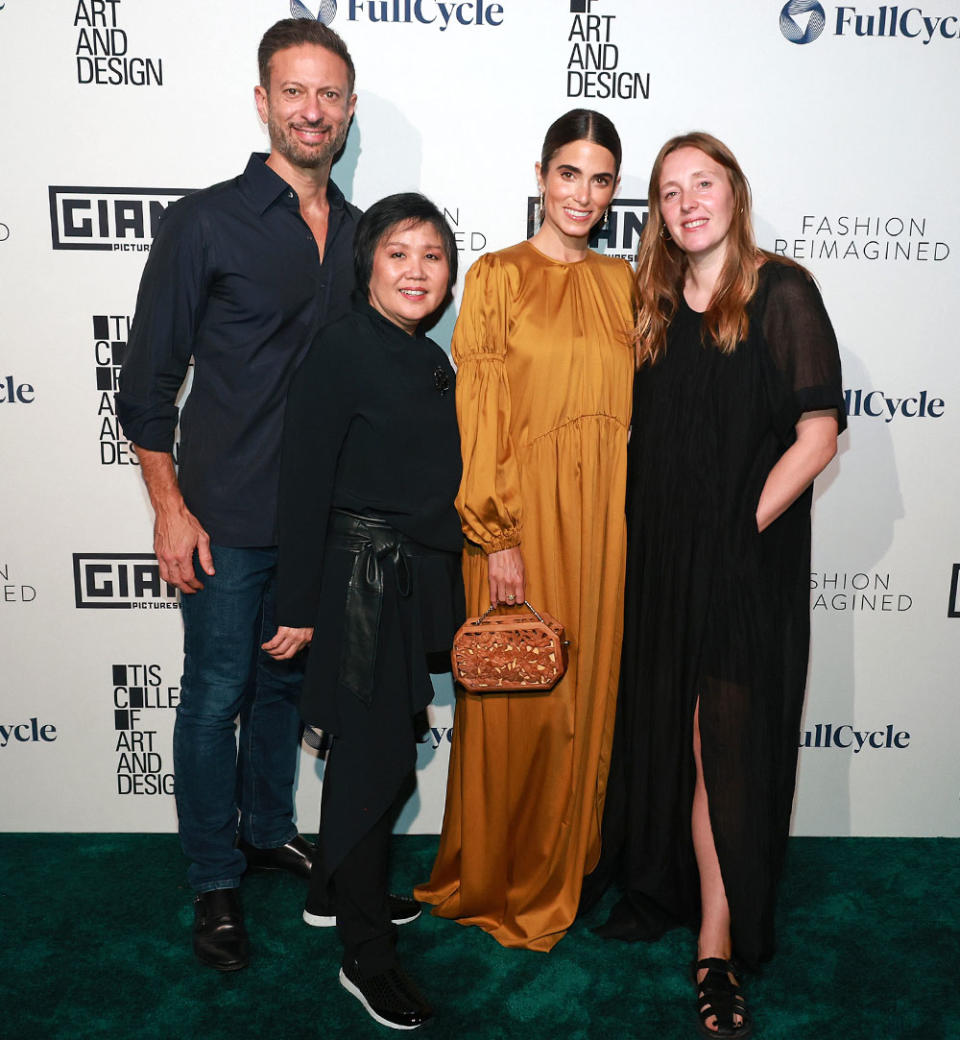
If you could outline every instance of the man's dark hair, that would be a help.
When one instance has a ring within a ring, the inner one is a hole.
[[[357,288],[366,297],[368,293],[375,251],[385,235],[395,227],[407,227],[423,223],[431,225],[439,236],[449,266],[448,292],[456,281],[458,266],[458,255],[456,241],[452,230],[440,211],[429,199],[418,193],[401,193],[388,196],[375,203],[364,212],[355,230],[354,247],[354,264]]]
[[[270,65],[273,55],[283,49],[304,45],[315,45],[323,47],[344,61],[348,72],[348,94],[354,93],[355,75],[354,64],[344,41],[336,32],[314,19],[302,18],[288,18],[276,22],[264,35],[259,45],[258,56],[260,83],[265,90],[269,90],[270,80]]]

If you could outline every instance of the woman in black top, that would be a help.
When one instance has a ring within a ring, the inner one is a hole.
[[[638,258],[637,372],[628,463],[628,552],[621,690],[604,822],[600,880],[619,875],[625,895],[599,933],[621,939],[654,939],[679,922],[699,932],[695,974],[701,1031],[707,1036],[746,1037],[752,1029],[731,957],[751,968],[774,952],[774,899],[789,827],[809,642],[810,510],[813,480],[832,459],[845,418],[837,342],[815,283],[803,267],[757,248],[751,224],[749,186],[732,152],[709,134],[693,133],[667,141],[655,162],[650,183],[650,211]]]
[[[300,708],[306,723],[333,736],[325,772],[319,844],[321,864],[315,863],[305,918],[312,924],[332,923],[333,913],[345,948],[340,980],[382,1024],[411,1029],[431,1018],[432,1010],[396,964],[394,921],[420,912],[415,902],[388,897],[386,885],[389,841],[401,790],[417,763],[414,717],[433,698],[426,654],[447,649],[464,612],[459,560],[463,537],[454,504],[461,472],[452,365],[441,348],[417,331],[420,324],[443,304],[456,277],[457,253],[454,237],[439,211],[421,195],[403,194],[383,199],[365,212],[356,230],[355,261],[358,288],[352,313],[320,332],[293,381],[288,398],[281,475],[277,618],[282,625],[267,650],[282,659],[311,644]]]

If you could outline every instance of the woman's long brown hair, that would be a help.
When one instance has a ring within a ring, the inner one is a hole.
[[[758,248],[752,227],[750,186],[735,157],[728,147],[708,133],[695,131],[668,139],[658,154],[651,172],[648,195],[649,213],[639,247],[636,280],[639,305],[636,336],[636,367],[655,362],[665,349],[667,328],[678,310],[688,264],[686,255],[667,234],[660,203],[660,181],[664,159],[679,148],[692,147],[701,150],[725,170],[733,193],[733,214],[727,238],[726,256],[713,296],[703,317],[703,331],[723,353],[731,353],[746,336],[749,328],[747,306],[758,288],[758,265],[765,259],[795,266],[784,258]]]

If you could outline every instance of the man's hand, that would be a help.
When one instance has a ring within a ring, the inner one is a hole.
[[[284,660],[292,658],[312,642],[314,628],[292,628],[285,626],[279,626],[276,635],[269,641],[261,645],[261,649],[277,660]]]
[[[215,573],[208,534],[181,501],[180,508],[157,510],[154,533],[154,551],[158,561],[161,578],[180,589],[184,593],[191,594],[203,588],[203,584],[196,575],[193,564],[193,552],[197,551],[201,568],[208,576]]]
[[[155,512],[154,551],[158,561],[160,577],[187,594],[193,594],[204,586],[195,574],[192,554],[197,551],[201,568],[208,576],[215,573],[208,534],[186,506],[180,491],[171,454],[135,446],[143,477]]]

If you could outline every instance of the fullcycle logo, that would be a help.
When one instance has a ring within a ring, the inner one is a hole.
[[[164,684],[160,666],[156,664],[112,664],[113,703],[115,740],[117,791],[118,795],[172,795],[174,791],[174,774],[166,767],[160,741],[155,740],[159,730],[144,728],[145,712],[151,719],[160,719],[152,712],[175,710],[179,703],[180,687]]]
[[[480,0],[390,0],[338,0],[319,0],[318,14],[314,16],[309,6],[297,0],[290,0],[290,13],[294,17],[315,19],[329,26],[339,10],[345,10],[347,19],[352,22],[365,21],[374,24],[417,24],[434,27],[443,32],[452,27],[499,27],[503,21],[504,4]]]
[[[316,16],[302,3],[297,0],[290,0],[290,15],[295,18],[305,18],[318,21],[329,27],[337,14],[337,0],[320,0],[318,11]]]
[[[882,5],[868,12],[851,5],[838,5],[831,15],[832,35],[844,38],[867,38],[920,40],[924,47],[936,39],[957,39],[960,35],[960,18],[955,14],[930,14],[915,6]],[[779,24],[785,38],[794,44],[807,44],[819,38],[826,26],[826,16],[823,7],[815,0],[790,0],[781,10]]]
[[[857,730],[853,724],[818,723],[811,728],[801,732],[798,747],[806,749],[827,749],[852,750],[854,755],[871,750],[903,750],[908,748],[911,737],[910,731],[898,730],[892,723],[875,730]]]
[[[12,374],[5,377],[0,378],[0,403],[17,404],[31,404],[35,402],[35,390],[32,384],[25,382],[18,382]]]
[[[57,739],[57,733],[56,726],[50,723],[40,723],[38,717],[32,717],[25,722],[0,724],[0,749],[5,748],[12,743],[51,743]]]
[[[616,198],[611,202],[607,219],[595,227],[589,242],[590,247],[606,255],[634,261],[636,257],[640,236],[649,214],[648,200],[644,199],[626,199]],[[528,238],[536,231],[539,220],[539,198],[535,196],[527,198],[526,234]]]
[[[101,554],[73,553],[76,608],[81,609],[180,609],[177,588],[161,579],[158,564],[153,554]]]
[[[945,400],[932,395],[929,390],[922,390],[913,395],[900,397],[886,394],[883,390],[844,389],[844,395],[847,417],[865,417],[873,419],[881,419],[888,424],[897,419],[939,419],[945,414]]]
[[[10,237],[10,230],[8,226],[4,223],[0,222],[0,242],[6,242]]]
[[[453,726],[444,726],[430,725],[423,734],[418,737],[418,742],[424,749],[429,748],[429,753],[431,754],[437,751],[443,746],[452,744],[453,732]]]
[[[948,618],[960,618],[960,563],[953,563],[947,614]]]
[[[779,22],[781,31],[786,39],[795,44],[806,44],[815,40],[822,34],[826,22],[824,9],[817,0],[788,0],[787,4],[781,9]]]
[[[148,252],[166,207],[188,193],[193,189],[49,186],[49,198],[53,249],[128,252]]]

